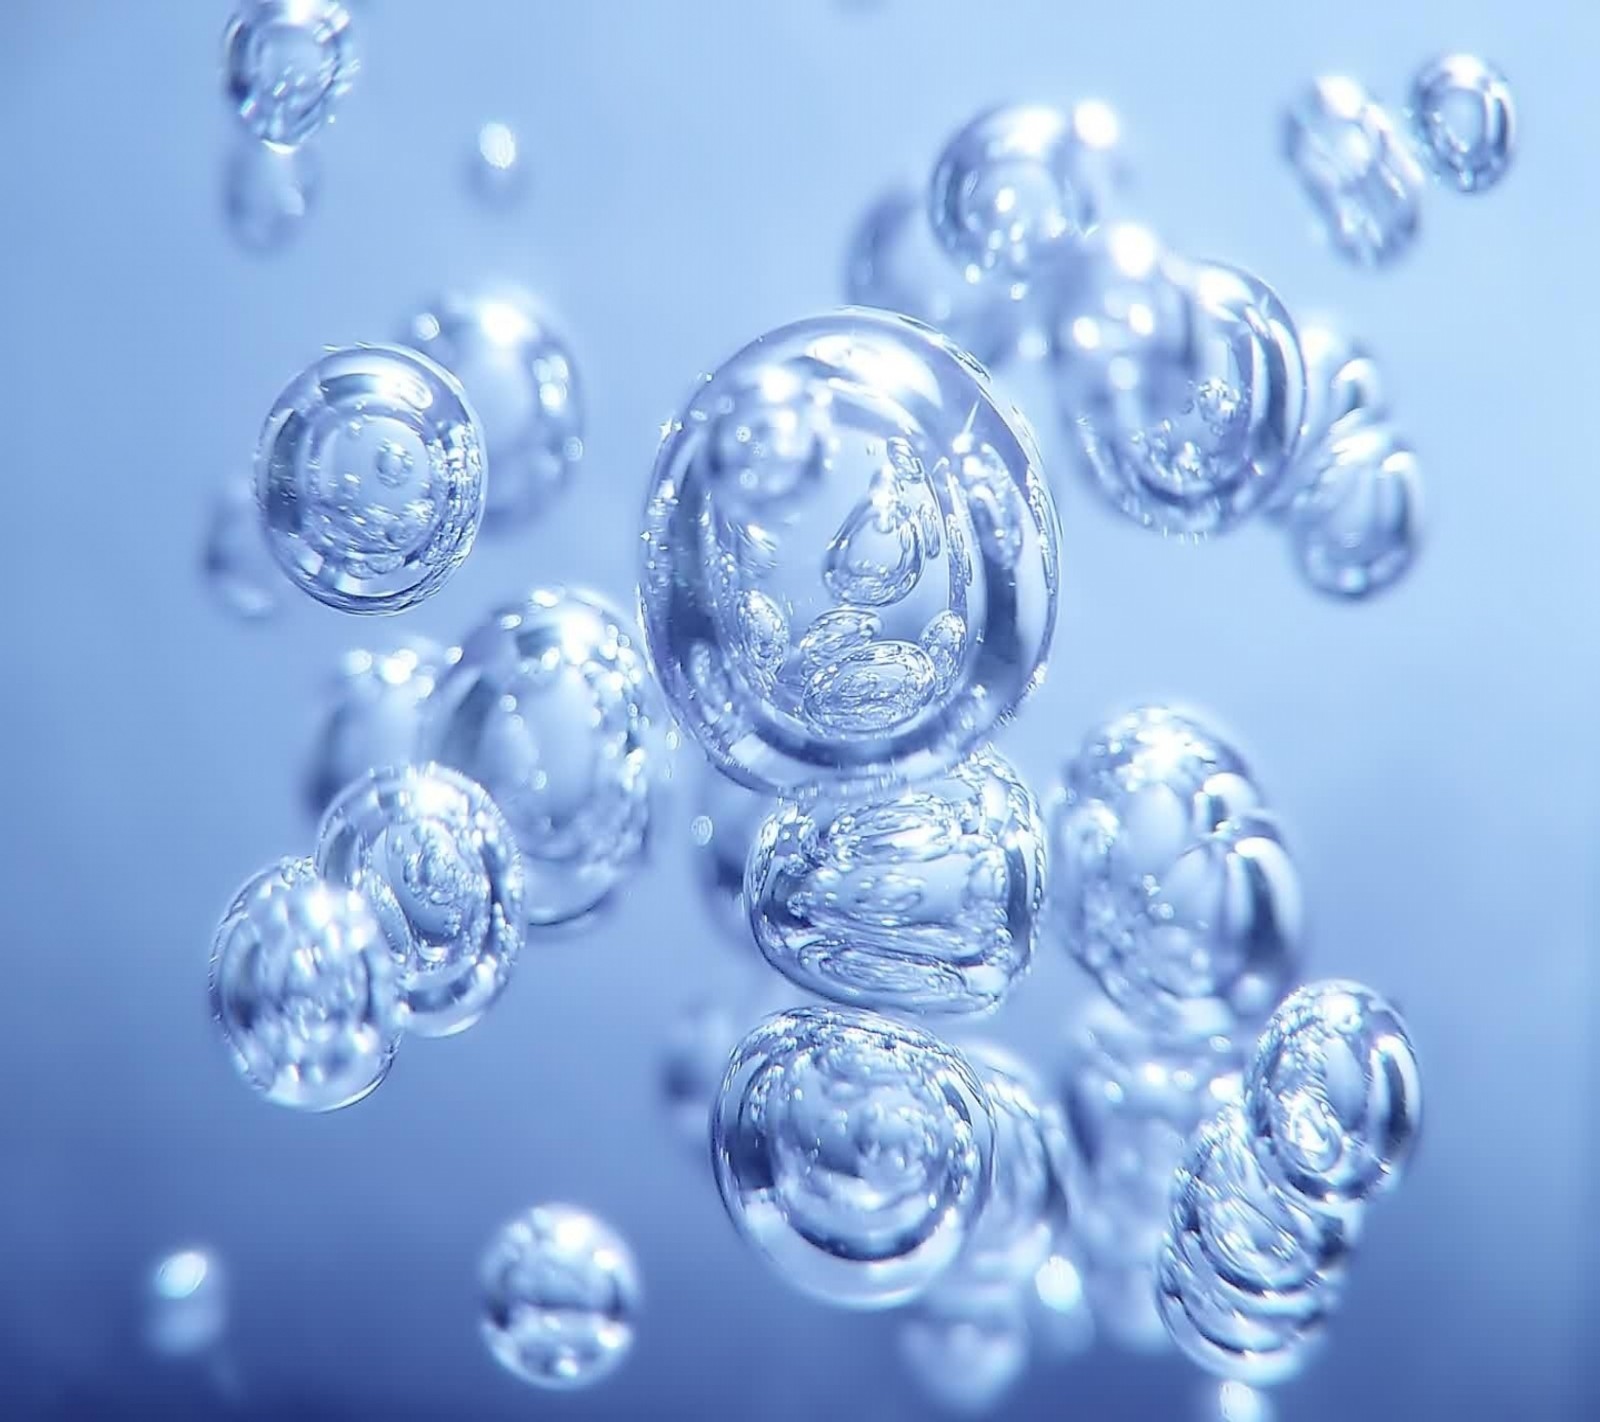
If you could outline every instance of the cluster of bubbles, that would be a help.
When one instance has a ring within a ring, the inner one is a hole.
[[[349,1106],[383,1081],[401,1038],[465,1031],[501,996],[528,934],[591,919],[641,867],[659,830],[680,727],[710,767],[692,829],[697,879],[716,927],[762,975],[738,1003],[696,1000],[674,1024],[662,1071],[672,1117],[705,1147],[726,1213],[747,1244],[798,1290],[841,1308],[899,1310],[900,1352],[929,1398],[956,1412],[990,1409],[1023,1374],[1036,1344],[1081,1349],[1093,1327],[1141,1349],[1169,1341],[1227,1381],[1207,1406],[1229,1422],[1259,1422],[1271,1404],[1253,1389],[1296,1371],[1332,1308],[1365,1202],[1398,1178],[1419,1126],[1419,1076],[1403,1022],[1361,986],[1324,982],[1292,994],[1303,934],[1298,873],[1276,820],[1238,751],[1192,714],[1153,705],[1106,723],[1067,762],[1045,808],[991,743],[1043,679],[1057,614],[1061,532],[1032,431],[980,365],[1042,360],[1080,471],[1104,502],[1146,529],[1198,539],[1261,517],[1282,527],[1305,583],[1334,597],[1362,598],[1400,580],[1418,548],[1420,477],[1368,353],[1327,322],[1295,322],[1274,290],[1248,271],[1178,256],[1119,210],[1128,184],[1117,115],[1089,102],[986,109],[948,138],[920,191],[897,189],[871,210],[849,254],[849,307],[760,335],[698,384],[664,431],[643,508],[638,635],[603,598],[555,586],[491,611],[453,648],[413,636],[342,662],[304,786],[319,823],[313,856],[269,865],[237,892],[215,934],[211,1010],[237,1069],[268,1100],[310,1112]],[[263,619],[282,607],[282,579],[344,613],[400,613],[433,595],[488,532],[524,527],[561,495],[584,452],[584,395],[566,336],[526,292],[490,286],[438,295],[400,322],[398,344],[331,349],[284,389],[261,432],[253,482],[226,485],[202,551],[208,583],[241,619]],[[1346,256],[1377,265],[1410,244],[1424,165],[1468,193],[1497,182],[1511,155],[1515,114],[1502,76],[1459,55],[1428,66],[1413,84],[1411,140],[1349,80],[1321,80],[1289,117],[1287,152]],[[579,1389],[607,1376],[630,1351],[641,1301],[637,1267],[619,1235],[582,1208],[541,1204],[504,1225],[480,1265],[483,1341],[508,1372],[540,1388]],[[338,0],[249,0],[225,35],[225,92],[249,138],[229,169],[229,214],[247,246],[280,245],[316,193],[313,149],[358,71],[348,14]],[[1062,945],[1092,981],[1058,1084],[984,1037],[944,1040],[908,1017],[971,1025],[1002,1007],[1046,941]],[[226,1293],[211,1256],[188,1250],[157,1266],[150,1317],[162,1352],[204,1353],[221,1333]],[[486,204],[514,206],[527,182],[514,130],[496,121],[478,131],[468,178]]]
[[[277,1104],[310,1111],[336,1110],[366,1097],[386,1076],[403,1033],[427,1037],[451,1035],[474,1024],[505,989],[524,939],[523,868],[509,825],[483,788],[447,767],[426,763],[367,771],[335,797],[319,825],[313,858],[282,860],[258,872],[235,894],[216,931],[210,969],[210,996],[214,1020],[237,1068],[248,1083]]]
[[[1338,597],[1364,597],[1396,582],[1413,561],[1418,541],[1417,473],[1411,452],[1383,423],[1331,436],[1345,390],[1325,332],[1299,329],[1275,291],[1253,274],[1220,263],[1179,259],[1147,228],[1118,214],[1125,172],[1116,117],[1101,103],[1084,103],[1067,112],[1030,104],[986,110],[955,133],[934,163],[924,204],[900,192],[873,208],[852,246],[845,283],[851,300],[908,313],[942,326],[992,364],[1019,354],[1045,359],[1053,393],[1084,479],[1108,505],[1145,528],[1192,539],[1226,532],[1257,513],[1287,525],[1297,567],[1314,590]]]
[[[1484,193],[1504,178],[1515,149],[1517,122],[1514,100],[1507,79],[1488,61],[1469,54],[1451,54],[1427,62],[1413,77],[1405,113],[1397,118],[1352,77],[1338,75],[1319,77],[1288,107],[1283,120],[1283,154],[1314,209],[1321,231],[1335,251],[1354,264],[1376,268],[1394,262],[1412,247],[1420,230],[1421,199],[1429,174],[1447,188],[1466,194]]]
[[[295,237],[319,201],[322,179],[317,140],[334,121],[361,68],[356,25],[342,0],[244,0],[228,21],[222,40],[222,85],[225,103],[238,120],[238,131],[222,172],[222,206],[229,231],[241,249],[260,256],[281,250]],[[495,119],[481,125],[472,141],[464,171],[466,189],[486,211],[511,211],[521,204],[529,184],[518,135],[510,124]]]
[[[1245,1072],[1242,1096],[1201,1126],[1189,1143],[1176,1177],[1157,1273],[1160,1314],[1172,1338],[1187,1355],[1206,1369],[1249,1385],[1270,1385],[1298,1373],[1339,1301],[1346,1264],[1366,1203],[1399,1182],[1421,1125],[1421,1089],[1417,1063],[1405,1024],[1391,1004],[1361,984],[1333,979],[1299,988],[1273,1014]]]
[[[1074,1244],[1096,1322],[1124,1346],[1148,1351],[1165,1343],[1152,1286],[1174,1172],[1193,1129],[1240,1094],[1244,1047],[1297,973],[1303,931],[1299,878],[1282,833],[1242,755],[1192,713],[1149,705],[1112,720],[1091,733],[1065,767],[1048,809],[1051,864],[1050,930],[1099,987],[1069,1029],[1062,1085],[1073,1150]]]
[[[556,586],[534,589],[523,601],[491,610],[451,649],[413,636],[383,652],[357,651],[346,655],[331,688],[330,705],[314,744],[306,784],[311,809],[322,812],[328,792],[364,764],[438,762],[480,784],[503,815],[522,862],[522,921],[528,929],[579,921],[601,909],[645,861],[663,814],[677,743],[627,618],[596,593]]]

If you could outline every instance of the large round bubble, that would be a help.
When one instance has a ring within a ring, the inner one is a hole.
[[[990,1197],[995,1121],[984,1089],[960,1055],[930,1035],[872,1014],[842,1009],[804,1008],[777,1014],[752,1032],[736,1050],[724,1079],[712,1123],[712,1154],[725,1208],[742,1235],[797,1288],[841,1307],[890,1307],[921,1294],[956,1260]]]
[[[646,509],[641,595],[649,651],[676,714],[726,773],[753,787],[784,790],[836,779],[918,778],[952,764],[1011,715],[1040,678],[1056,614],[1058,529],[1031,437],[1020,417],[1002,407],[981,367],[925,326],[887,313],[849,309],[784,327],[752,343],[698,388],[660,448]]]
[[[343,612],[384,614],[402,611],[432,596],[465,560],[474,543],[483,514],[485,474],[480,427],[456,378],[424,356],[398,347],[358,346],[330,351],[301,373],[277,398],[260,435],[255,463],[256,494],[270,550],[287,576],[308,595]]]

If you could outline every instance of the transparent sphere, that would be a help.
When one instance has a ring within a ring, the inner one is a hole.
[[[1211,1371],[1256,1385],[1277,1382],[1298,1372],[1340,1296],[1346,1247],[1343,1232],[1296,1206],[1266,1179],[1252,1152],[1248,1126],[1240,1108],[1231,1105],[1198,1131],[1174,1180],[1172,1216],[1157,1266],[1157,1300],[1171,1338],[1192,1360]]]
[[[307,806],[319,818],[340,790],[370,770],[388,766],[402,766],[425,760],[421,744],[424,710],[440,675],[460,654],[425,638],[413,636],[402,639],[383,651],[351,650],[342,658],[327,695],[328,708],[315,739],[305,781]]]
[[[537,589],[522,603],[492,612],[465,640],[460,659],[442,676],[431,699],[424,739],[432,758],[456,768],[483,786],[508,820],[523,858],[525,913],[529,924],[548,925],[576,918],[601,904],[643,862],[669,769],[671,740],[649,676],[625,618],[595,594],[559,588]]]
[[[331,804],[318,830],[314,864],[326,880],[361,891],[379,919],[398,968],[398,986],[410,1012],[409,1030],[426,1038],[450,1035],[474,1024],[504,989],[521,948],[524,933],[522,865],[509,826],[484,789],[457,772],[433,764],[375,769],[349,785]]]
[[[903,1366],[919,1393],[938,1408],[950,1414],[976,1416],[990,1413],[1025,1375],[1031,1351],[1026,1311],[1016,1298],[942,1299],[921,1301],[899,1324],[898,1340]]]
[[[224,91],[246,129],[258,139],[283,148],[296,148],[331,119],[358,72],[359,64],[348,12],[337,0],[247,0],[232,17],[223,38]]]
[[[256,456],[256,493],[271,549],[281,568],[300,589],[333,608],[352,613],[394,613],[416,605],[436,592],[470,553],[483,513],[484,469],[480,428],[455,377],[418,353],[395,347],[360,346],[330,351],[293,381],[277,399],[261,433]]]
[[[518,526],[541,513],[567,484],[583,452],[584,419],[582,393],[572,353],[565,338],[528,293],[510,288],[446,294],[410,318],[403,340],[451,372],[462,385],[481,424],[491,479],[488,486],[485,519],[489,528]]]
[[[1379,266],[1392,262],[1409,249],[1418,234],[1424,173],[1412,150],[1385,109],[1354,80],[1340,75],[1317,79],[1286,112],[1283,127],[1283,153],[1312,206],[1323,233],[1337,252],[1358,265]]]
[[[367,900],[356,891],[324,882],[308,859],[285,859],[253,876],[233,898],[216,932],[210,967],[210,1001],[214,1019],[239,1073],[272,1102],[302,1110],[325,1111],[349,1105],[367,1096],[386,1075],[407,1017],[381,924]]]
[[[1305,582],[1318,592],[1354,601],[1381,592],[1402,579],[1413,566],[1421,548],[1423,511],[1422,475],[1418,458],[1386,418],[1346,417],[1321,447],[1287,515],[1293,558]]]
[[[1058,528],[1030,434],[1017,416],[1004,412],[980,367],[925,326],[886,313],[847,309],[787,326],[752,343],[700,386],[661,447],[647,504],[640,590],[650,655],[676,714],[726,774],[755,787],[784,791],[835,777],[871,781],[927,776],[959,760],[1011,714],[1040,678],[1056,615]]]
[[[969,283],[951,263],[930,229],[924,196],[908,187],[897,187],[885,193],[867,209],[852,236],[847,252],[844,287],[848,303],[895,312],[930,325],[986,365],[996,366],[1015,351],[1023,337],[1028,311],[1004,282]]]
[[[281,610],[283,585],[263,537],[251,482],[243,478],[226,482],[219,491],[209,517],[201,552],[201,571],[207,587],[219,606],[242,621],[255,622],[273,617]]]
[[[1406,1026],[1396,1009],[1372,990],[1351,981],[1330,980],[1303,986],[1286,999],[1274,1013],[1258,1043],[1246,1077],[1244,1098],[1256,1156],[1272,1181],[1307,1208],[1344,1213],[1399,1183],[1421,1128],[1422,1106],[1420,1071]]]
[[[312,148],[282,149],[242,137],[227,158],[223,176],[223,213],[230,236],[241,249],[257,256],[280,251],[297,235],[319,199],[321,187],[321,164]]]
[[[708,766],[700,777],[695,814],[689,826],[695,876],[711,918],[730,945],[748,950],[751,940],[750,917],[743,891],[746,867],[761,826],[778,804],[772,797],[745,788]]]
[[[1421,68],[1413,80],[1410,99],[1410,119],[1420,142],[1423,159],[1436,175],[1466,194],[1485,191],[1497,184],[1507,171],[1515,151],[1517,120],[1512,91],[1504,75],[1486,60],[1469,54],[1442,56]]]
[[[152,1351],[168,1357],[192,1357],[212,1351],[226,1333],[229,1310],[229,1292],[226,1273],[217,1256],[202,1248],[186,1248],[163,1257],[151,1270],[146,1280],[143,1323],[145,1341]]]
[[[1060,1081],[1060,1098],[1066,1110],[1071,1142],[1072,1237],[1088,1262],[1101,1270],[1152,1265],[1168,1223],[1172,1177],[1196,1128],[1226,1104],[1238,1102],[1242,1092],[1243,1048],[1230,1036],[1222,1034],[1175,1043],[1156,1040],[1098,994],[1069,1030]]]
[[[940,776],[905,787],[855,798],[823,794],[780,803],[759,829],[746,869],[744,895],[756,944],[770,964],[802,988],[839,1002],[916,1013],[978,1013],[997,1008],[1031,963],[1044,889],[1045,835],[1036,802],[1012,766],[987,749]]]
[[[1113,112],[1101,102],[1080,103],[1070,114],[1044,105],[995,106],[977,115],[951,137],[935,161],[929,182],[928,211],[932,231],[950,259],[974,281],[990,271],[1024,282],[1058,259],[1063,245],[1094,226],[1120,180],[1119,125]]]
[[[877,1308],[903,1303],[926,1290],[959,1255],[986,1204],[992,1178],[995,1123],[985,1090],[960,1055],[925,1032],[866,1012],[829,1008],[800,1008],[777,1014],[747,1035],[728,1064],[712,1122],[712,1156],[720,1193],[736,1229],[796,1288],[840,1307]]]
[[[961,1051],[985,1090],[995,1118],[994,1175],[991,1192],[957,1261],[935,1284],[932,1293],[940,1298],[984,1295],[1012,1299],[1028,1286],[1051,1255],[1056,1239],[1068,1224],[1069,1141],[1064,1117],[1030,1067],[1004,1049],[990,1042],[963,1043]]]
[[[1067,766],[1050,812],[1052,920],[1071,952],[1133,1020],[1157,1038],[1193,1038],[1228,1032],[1265,1016],[1289,982],[1299,955],[1302,912],[1298,872],[1242,760],[1219,736],[1191,717],[1164,707],[1144,707],[1094,732]]]
[[[491,1353],[508,1372],[537,1387],[555,1390],[581,1389],[599,1382],[619,1366],[631,1348],[642,1301],[636,1266],[628,1246],[612,1229],[588,1212],[564,1204],[535,1206],[506,1224],[492,1241],[480,1265],[481,1333]]]
[[[1163,532],[1196,536],[1225,532],[1268,502],[1293,465],[1304,413],[1307,378],[1294,324],[1274,291],[1249,273],[1214,264],[1144,266],[1150,250],[1136,241],[1088,270],[1109,280],[1112,293],[1096,297],[1091,286],[1065,312],[1069,338],[1080,346],[1095,336],[1074,312],[1081,309],[1113,345],[1111,360],[1099,349],[1094,360],[1106,369],[1099,399],[1076,406],[1084,362],[1070,344],[1056,354],[1068,418],[1073,419],[1088,472],[1108,502],[1138,523]],[[1169,282],[1176,279],[1185,313],[1175,308]]]

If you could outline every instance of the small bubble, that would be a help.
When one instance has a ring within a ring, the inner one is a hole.
[[[245,128],[258,139],[286,149],[295,148],[331,120],[360,69],[348,11],[336,0],[246,0],[230,21],[223,39],[224,92]]]
[[[1508,170],[1515,150],[1517,121],[1513,95],[1505,76],[1486,61],[1475,56],[1460,54],[1441,57],[1424,66],[1412,81],[1410,115],[1422,147],[1423,157],[1435,174],[1465,193],[1483,192],[1496,185]]]
[[[470,188],[484,206],[504,210],[515,206],[524,198],[528,186],[526,168],[517,134],[512,127],[502,121],[491,121],[482,125],[477,134],[468,169]]]
[[[537,1388],[571,1390],[592,1386],[614,1372],[632,1348],[642,1297],[637,1270],[629,1247],[612,1229],[586,1211],[563,1205],[534,1206],[504,1226],[492,1242],[479,1267],[483,1298],[481,1332],[489,1351],[508,1372]]]
[[[215,934],[210,972],[210,998],[214,1020],[240,1074],[271,1101],[301,1110],[328,1111],[353,1104],[368,1095],[386,1076],[407,1017],[380,922],[360,893],[322,881],[309,860],[285,860],[258,873],[234,896]]]

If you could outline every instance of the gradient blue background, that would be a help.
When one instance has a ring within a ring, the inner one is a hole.
[[[1375,347],[1428,473],[1431,541],[1410,583],[1370,607],[1336,607],[1299,587],[1273,537],[1255,528],[1208,547],[1161,541],[1105,514],[1072,475],[1051,412],[1025,377],[1014,387],[1039,424],[1065,527],[1063,606],[1046,688],[1003,744],[1041,788],[1092,721],[1139,698],[1172,696],[1215,712],[1248,749],[1300,852],[1314,927],[1312,971],[1364,978],[1406,1005],[1425,1061],[1430,1121],[1410,1184],[1376,1212],[1328,1351],[1282,1398],[1283,1419],[1594,1417],[1590,1143],[1595,902],[1600,483],[1593,478],[1596,7],[1581,3],[1342,4],[784,3],[360,4],[361,78],[325,143],[322,203],[291,249],[267,261],[237,251],[219,218],[220,166],[234,133],[217,94],[221,5],[11,2],[0,101],[0,305],[6,324],[5,557],[0,558],[3,994],[0,1067],[0,1417],[190,1416],[215,1407],[199,1374],[146,1357],[138,1342],[139,1281],[154,1257],[191,1241],[217,1248],[235,1284],[230,1350],[247,1414],[260,1417],[913,1418],[926,1412],[902,1381],[889,1320],[831,1313],[790,1294],[733,1237],[701,1157],[685,1151],[659,1114],[655,1062],[668,1009],[734,972],[686,876],[692,795],[681,798],[655,861],[596,934],[532,946],[504,1003],[467,1037],[405,1049],[388,1084],[355,1110],[311,1119],[263,1105],[234,1078],[206,1019],[208,937],[225,899],[258,864],[310,844],[297,790],[322,680],[342,648],[409,628],[453,639],[490,603],[560,579],[631,597],[637,510],[660,425],[698,374],[766,327],[837,301],[842,247],[859,210],[891,178],[923,169],[947,129],[989,101],[1103,96],[1121,110],[1138,180],[1137,205],[1177,246],[1258,269],[1297,311],[1335,309]],[[523,279],[564,315],[590,392],[588,455],[578,486],[537,530],[480,548],[434,603],[383,627],[300,602],[274,626],[244,629],[216,612],[197,581],[197,546],[217,480],[244,468],[271,395],[325,344],[390,338],[413,301],[480,276]],[[1393,96],[1419,61],[1442,49],[1479,49],[1504,65],[1523,105],[1523,147],[1504,189],[1478,201],[1431,193],[1415,257],[1383,277],[1350,271],[1308,237],[1307,214],[1276,154],[1279,105],[1311,75],[1344,68]],[[604,1387],[559,1399],[527,1391],[495,1368],[476,1337],[474,1264],[501,1219],[546,1198],[589,1204],[634,1242],[649,1297],[634,1356]],[[1202,1383],[1186,1365],[1105,1351],[1033,1373],[1006,1417],[1184,1419]],[[517,126],[534,184],[519,212],[488,216],[463,191],[463,156],[488,118]],[[994,1028],[1046,1063],[1077,984],[1053,954]]]

